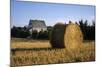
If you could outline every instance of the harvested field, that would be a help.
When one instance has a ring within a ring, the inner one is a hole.
[[[95,61],[95,42],[93,41],[86,41],[84,42],[82,47],[80,51],[81,52],[71,51],[66,50],[68,49],[62,48],[63,49],[57,48],[49,48],[51,47],[49,43],[49,41],[34,40],[30,40],[30,42],[27,38],[26,40],[17,38],[18,39],[14,38],[16,39],[12,39],[11,42],[11,50],[12,48],[11,53],[11,66],[15,66],[26,65],[30,65],[43,64],[62,63],[78,62],[84,62],[91,61]],[[23,47],[24,43],[24,42],[28,44],[27,45],[28,45],[31,43],[33,43],[33,45],[35,44],[36,46],[32,46],[32,44],[30,46],[26,46],[26,45],[24,46]],[[38,46],[39,45],[41,45],[37,43],[42,43],[41,46]],[[15,45],[19,45],[19,47],[17,46]],[[22,41],[23,43],[23,44],[21,43]]]
[[[28,48],[26,49],[31,48],[50,48],[51,46],[48,40],[35,40],[29,39],[17,38],[13,38],[11,41],[11,45],[12,43],[11,48],[15,49],[16,48],[20,48],[18,49],[23,48]]]

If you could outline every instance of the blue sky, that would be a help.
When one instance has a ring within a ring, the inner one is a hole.
[[[28,25],[30,19],[31,19],[35,20],[33,19],[45,20],[46,25],[51,26],[57,23],[57,22],[61,22],[66,23],[64,22],[68,23],[69,20],[74,21],[78,21],[82,19],[84,20],[88,20],[89,24],[91,24],[91,21],[94,20],[95,20],[95,6],[91,6],[87,5],[89,6],[83,5],[85,6],[81,5],[65,4],[61,4],[47,3],[31,2],[27,2],[19,1],[11,0],[11,26],[23,26]]]

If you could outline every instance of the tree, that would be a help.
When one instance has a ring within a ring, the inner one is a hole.
[[[32,33],[32,37],[33,39],[37,39],[38,38],[38,34],[37,30],[33,30]]]
[[[88,25],[88,21],[86,20],[84,23],[83,20],[79,21],[79,24],[82,31],[84,38],[83,36],[84,40],[95,40],[95,22],[93,21],[91,26]]]
[[[28,30],[24,27],[17,27],[13,26],[15,27],[11,28],[11,37],[24,38],[28,37],[29,35],[30,37],[30,34]]]
[[[49,39],[48,35],[48,31],[42,31],[42,29],[39,33],[38,39]]]

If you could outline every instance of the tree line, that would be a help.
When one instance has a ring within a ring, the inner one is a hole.
[[[47,39],[45,40],[49,39],[49,34],[52,30],[52,26],[47,26],[47,30],[45,31],[41,30],[39,33],[37,30],[33,30],[31,34],[30,31],[26,28],[28,27],[23,26],[25,27],[19,27],[13,26],[11,29],[11,37],[20,38],[26,38],[39,39],[45,39],[43,40]]]
[[[14,26],[11,28],[11,37],[22,38],[28,38],[37,39],[41,39],[48,40],[49,38],[49,36],[53,28],[52,26],[47,26],[47,31],[43,31],[42,29],[39,33],[37,30],[34,30],[31,34],[29,31],[26,26],[22,27],[18,27]],[[76,21],[76,24],[80,24],[79,25],[82,31],[84,40],[95,40],[95,21],[92,22],[92,25],[89,25],[87,20],[85,21],[81,20],[77,23]],[[70,22],[69,21],[69,23],[70,23]]]
[[[80,23],[79,24],[82,31],[84,40],[95,40],[95,21],[92,21],[92,25],[89,25],[87,20],[83,22],[83,20],[82,20],[78,22]]]

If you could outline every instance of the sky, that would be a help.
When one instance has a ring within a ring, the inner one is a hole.
[[[35,20],[36,19],[40,20],[44,20],[47,26],[52,26],[56,24],[57,22],[68,23],[69,19],[70,20],[74,22],[76,22],[77,20],[77,22],[82,19],[85,21],[86,20],[88,20],[88,23],[91,24],[92,24],[92,21],[95,20],[95,6],[91,5],[93,6],[87,5],[82,5],[66,4],[49,3],[35,2],[29,2],[21,1],[11,0],[11,26],[24,26],[29,24],[29,20],[31,19]]]

